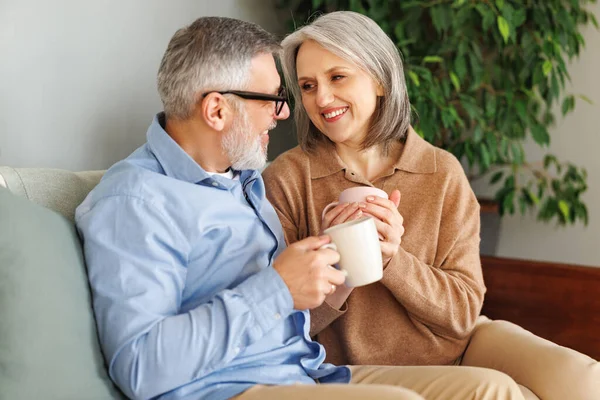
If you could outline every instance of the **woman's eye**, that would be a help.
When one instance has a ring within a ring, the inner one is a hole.
[[[312,89],[314,86],[314,85],[309,83],[305,83],[301,85],[301,89],[304,91],[308,91]]]
[[[340,75],[335,75],[331,77],[332,81],[335,81],[343,79],[346,76]]]

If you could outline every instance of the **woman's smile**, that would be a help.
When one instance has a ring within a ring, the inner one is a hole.
[[[341,107],[339,108],[329,108],[327,109],[323,112],[321,114],[324,118],[326,122],[331,123],[335,122],[341,119],[345,114],[348,111],[349,107]]]

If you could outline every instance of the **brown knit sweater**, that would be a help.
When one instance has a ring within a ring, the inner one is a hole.
[[[332,147],[323,146],[309,156],[297,147],[279,156],[263,173],[267,195],[279,215],[288,244],[320,233],[321,212],[327,204],[336,200],[340,192],[346,188],[363,185],[378,187],[389,194],[395,189],[402,191],[399,211],[404,218],[405,231],[399,251],[384,270],[383,279],[379,282],[354,289],[340,311],[325,303],[311,312],[311,335],[323,345],[327,352],[326,361],[336,364],[369,365],[416,365],[451,364],[462,354],[481,308],[485,291],[479,256],[479,205],[460,164],[451,154],[426,142],[411,129],[402,154],[395,165],[381,178],[372,183],[347,168]]]

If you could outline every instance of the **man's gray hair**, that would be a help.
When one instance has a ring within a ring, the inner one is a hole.
[[[381,144],[385,153],[393,142],[404,140],[409,129],[411,111],[400,54],[392,41],[373,20],[358,13],[346,11],[340,11],[322,15],[311,23],[299,29],[285,38],[282,43],[284,53],[282,66],[288,88],[295,98],[295,108],[294,113],[299,143],[305,151],[310,151],[320,142],[329,140],[312,124],[302,104],[300,88],[297,81],[296,59],[300,47],[305,40],[313,40],[326,50],[366,71],[384,89],[384,96],[378,99],[376,111],[372,119],[369,132],[362,144],[362,149]]]
[[[281,51],[281,47],[274,36],[256,24],[235,19],[220,17],[201,17],[188,26],[178,30],[171,39],[162,60],[158,73],[158,89],[163,105],[166,117],[182,120],[188,119],[192,113],[195,105],[205,91],[244,90],[249,86],[251,60],[258,55],[268,52],[278,58]]]

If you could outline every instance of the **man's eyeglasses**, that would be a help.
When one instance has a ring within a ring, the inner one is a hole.
[[[222,91],[213,91],[202,94],[204,98],[211,93],[228,94],[232,94],[242,98],[250,100],[273,101],[275,102],[275,114],[278,116],[281,112],[284,106],[287,101],[287,94],[285,89],[286,88],[282,86],[278,91],[277,95],[273,95],[262,93],[246,91],[238,91],[234,90]]]

